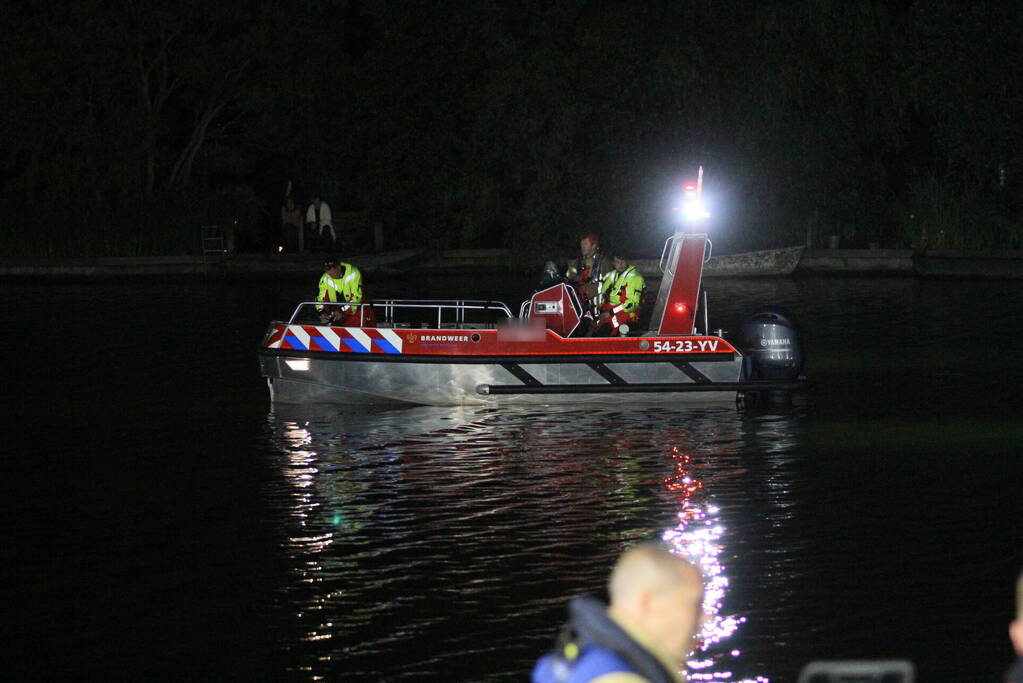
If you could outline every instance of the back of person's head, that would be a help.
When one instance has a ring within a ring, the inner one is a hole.
[[[691,641],[702,622],[703,581],[699,572],[692,564],[672,553],[661,543],[649,542],[636,545],[624,552],[616,564],[609,579],[608,588],[612,608],[626,617],[658,643],[668,656],[680,658],[691,649]]]
[[[617,561],[611,573],[608,584],[608,590],[612,605],[629,599],[639,590],[664,590],[691,579],[700,582],[699,572],[686,560],[674,554],[663,543],[652,541],[637,544],[624,551]]]

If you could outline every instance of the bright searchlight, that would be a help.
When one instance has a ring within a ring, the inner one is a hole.
[[[684,221],[692,223],[708,218],[710,214],[702,198],[702,185],[703,169],[700,165],[698,174],[698,178],[696,182],[688,181],[684,183],[682,203],[680,207],[673,207],[672,210],[678,213]]]
[[[688,201],[683,205],[683,216],[686,221],[693,222],[707,218],[710,216],[703,201],[698,196]]]

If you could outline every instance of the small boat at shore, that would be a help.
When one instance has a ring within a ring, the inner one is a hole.
[[[786,248],[765,250],[710,257],[704,269],[704,277],[735,277],[780,276],[789,275],[794,272],[805,249],[804,245]]]
[[[520,307],[517,317],[503,302],[479,300],[375,300],[357,305],[362,322],[371,307],[378,324],[337,326],[320,323],[321,307],[350,305],[308,301],[299,303],[288,320],[271,322],[259,346],[260,367],[274,403],[395,403],[441,405],[543,404],[581,402],[648,402],[783,401],[807,385],[800,375],[803,359],[795,323],[786,312],[769,306],[748,319],[737,342],[730,342],[709,328],[706,294],[701,297],[701,280],[710,246],[706,233],[682,229],[667,240],[657,269],[662,276],[648,330],[625,330],[623,336],[604,338],[577,336],[585,315],[574,289],[562,283],[536,293]]]
[[[703,267],[703,277],[773,277],[790,275],[795,271],[805,250],[804,245],[777,249],[773,249],[710,257]],[[644,277],[659,278],[661,274],[656,260],[639,260],[634,263]]]

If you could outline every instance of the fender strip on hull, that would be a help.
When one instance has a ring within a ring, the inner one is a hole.
[[[613,393],[676,393],[699,392],[738,392],[761,391],[798,391],[806,388],[806,382],[714,382],[692,383],[644,383],[597,385],[587,384],[570,384],[531,386],[501,385],[480,385],[476,391],[482,395],[547,394],[590,394]]]

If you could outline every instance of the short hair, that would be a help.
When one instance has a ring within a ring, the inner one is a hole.
[[[588,240],[597,245],[601,244],[600,243],[599,236],[595,233],[591,232],[583,235],[580,239],[580,241]]]
[[[670,551],[662,542],[651,541],[637,544],[624,551],[614,566],[608,581],[608,592],[613,604],[626,596],[642,582],[647,587],[657,590],[668,589],[685,580],[682,576],[683,572],[690,570],[695,581],[702,585],[702,578],[699,572],[692,564]]]
[[[605,258],[610,259],[618,258],[626,262],[629,262],[632,255],[627,249],[623,249],[619,243],[616,242],[607,244],[602,247],[602,253]]]

